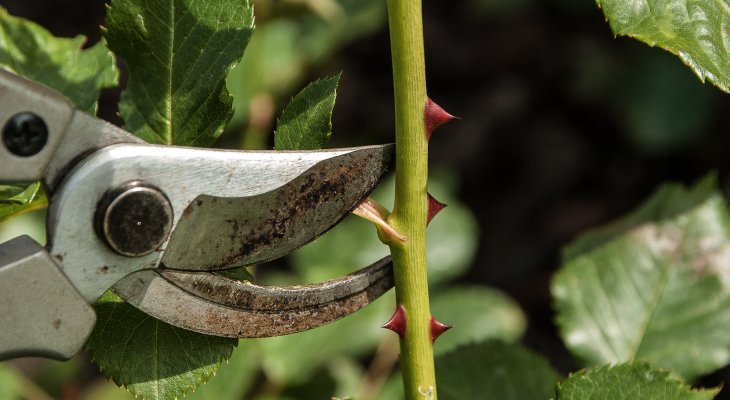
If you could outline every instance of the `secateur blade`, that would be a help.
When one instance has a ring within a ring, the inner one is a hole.
[[[375,300],[393,286],[392,266],[390,257],[386,257],[350,275],[316,284],[284,287],[254,285],[248,282],[239,282],[216,274],[205,272],[181,271],[166,269],[141,271],[126,277],[114,286],[113,291],[141,310],[157,318],[179,327],[211,335],[244,338],[279,336],[311,329],[349,315]]]
[[[227,198],[201,194],[187,206],[172,232],[161,264],[170,269],[197,270],[216,270],[265,262],[281,257],[310,242],[334,226],[360,203],[374,188],[391,166],[393,145],[360,147],[345,154],[324,159],[287,183],[273,190],[253,196]]]

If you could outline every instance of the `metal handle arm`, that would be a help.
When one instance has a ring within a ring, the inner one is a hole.
[[[22,236],[0,244],[0,324],[0,360],[25,356],[39,356],[62,360],[72,357],[85,343],[96,321],[96,316],[92,307],[86,302],[63,274],[45,249],[27,236]]]

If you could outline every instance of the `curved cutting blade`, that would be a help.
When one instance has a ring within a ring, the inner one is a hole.
[[[281,257],[318,237],[337,223],[360,203],[373,189],[389,169],[392,161],[392,145],[358,148],[345,154],[322,160],[286,184],[268,192],[248,197],[225,198],[208,195],[200,195],[187,206],[172,233],[161,262],[166,268],[188,270],[216,270],[238,266],[257,264]]]
[[[229,279],[222,276],[206,272],[190,272],[165,269],[139,271],[124,278],[114,286],[113,291],[144,312],[178,327],[211,335],[244,338],[279,336],[311,329],[349,315],[375,300],[393,286],[392,265],[389,256],[367,267],[347,276],[313,285],[291,286],[287,287],[261,286]]]

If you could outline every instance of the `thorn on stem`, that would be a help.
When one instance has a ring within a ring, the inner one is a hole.
[[[442,210],[448,205],[442,203],[437,200],[428,192],[428,205],[427,220],[427,224]]]
[[[445,332],[453,327],[453,326],[441,323],[432,316],[431,315],[430,324],[430,331],[432,343],[436,341],[437,338]]]
[[[441,107],[428,97],[424,110],[424,120],[427,140],[429,139],[433,131],[441,125],[452,120],[457,118],[447,112]]]
[[[402,340],[405,336],[407,325],[407,317],[405,309],[401,304],[397,304],[396,310],[392,316],[382,327],[390,330],[398,334]]]

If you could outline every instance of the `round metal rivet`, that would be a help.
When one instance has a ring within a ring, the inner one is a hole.
[[[48,130],[44,121],[38,116],[30,112],[21,112],[11,117],[5,125],[2,132],[2,139],[5,146],[10,152],[18,156],[25,157],[30,157],[40,152],[46,145],[48,138]]]
[[[142,256],[152,252],[165,241],[170,232],[173,215],[172,208],[166,196],[158,189],[137,183],[110,192],[102,202],[101,227],[101,232],[108,245],[118,253],[127,256]]]

